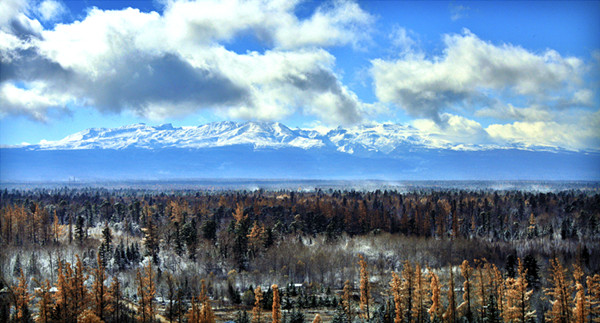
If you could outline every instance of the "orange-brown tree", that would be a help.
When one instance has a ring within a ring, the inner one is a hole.
[[[431,306],[428,310],[429,315],[431,321],[439,321],[442,319],[444,311],[441,299],[441,288],[438,276],[430,270],[430,287],[432,296],[431,297]]]
[[[532,311],[530,307],[530,300],[533,290],[528,290],[528,283],[526,279],[526,272],[520,258],[518,260],[518,276],[515,278],[508,277],[506,281],[506,307],[503,313],[504,319],[511,322],[520,322],[524,323],[535,318],[535,310]]]
[[[24,274],[22,268],[20,271],[20,277],[18,283],[18,285],[14,287],[15,301],[15,314],[14,318],[16,322],[29,322],[31,318],[29,304],[33,297],[29,294],[28,287],[28,283],[27,279]]]
[[[272,312],[272,323],[281,323],[281,304],[278,286],[274,283],[272,286],[273,297]]]
[[[138,313],[137,320],[143,322],[151,322],[154,320],[156,312],[156,306],[154,301],[154,297],[156,292],[155,281],[155,274],[152,266],[152,262],[148,260],[148,264],[144,267],[143,274],[138,268],[136,277],[138,297],[139,299]]]
[[[567,270],[562,265],[557,258],[550,260],[550,265],[549,280],[552,287],[545,289],[545,293],[550,299],[552,306],[551,310],[546,313],[547,320],[554,323],[570,323],[573,317],[571,309],[571,296],[573,292],[572,282],[567,278]]]
[[[94,279],[92,289],[92,293],[94,314],[101,320],[106,320],[106,314],[107,308],[109,304],[109,299],[110,295],[104,283],[108,279],[100,257],[100,253],[97,253],[97,267],[92,270],[92,275]]]
[[[252,313],[252,323],[261,323],[262,321],[262,305],[263,295],[262,290],[260,286],[257,286],[254,291],[255,299],[254,308],[253,306]]]
[[[360,269],[360,310],[361,308],[363,318],[367,321],[371,320],[370,319],[370,306],[371,292],[371,288],[369,280],[369,273],[367,268],[367,264],[363,256],[359,254],[359,262],[358,262]]]

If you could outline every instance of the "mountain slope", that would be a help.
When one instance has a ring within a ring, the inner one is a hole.
[[[280,123],[258,122],[217,122],[196,127],[150,126],[139,124],[112,129],[99,128],[82,131],[57,141],[17,147],[0,149],[0,181],[38,181],[78,179],[83,180],[225,178],[332,179],[367,179],[412,180],[427,179],[550,180],[600,180],[600,154],[593,152],[576,152],[557,149],[536,150],[488,145],[455,145],[430,138],[412,127],[392,124],[364,125],[351,128],[337,128],[324,133],[312,130],[291,129]]]

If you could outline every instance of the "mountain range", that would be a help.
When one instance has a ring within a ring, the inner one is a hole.
[[[477,180],[596,180],[600,179],[600,154],[596,152],[570,151],[555,147],[524,147],[512,144],[501,146],[493,144],[456,144],[422,132],[412,127],[398,124],[369,124],[346,128],[340,127],[324,131],[305,129],[292,129],[278,122],[239,122],[224,121],[189,127],[174,127],[170,124],[155,126],[137,124],[116,128],[94,128],[75,133],[57,141],[43,141],[38,144],[0,148],[0,181],[121,180],[191,179],[196,178],[353,179],[426,180],[430,179],[451,180],[462,179]]]

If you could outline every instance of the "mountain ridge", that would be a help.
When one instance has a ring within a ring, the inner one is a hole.
[[[564,149],[559,147],[541,147],[512,144],[501,145],[490,144],[453,143],[433,135],[424,133],[411,126],[389,123],[375,124],[364,124],[352,127],[337,127],[323,133],[313,129],[290,128],[280,122],[254,121],[240,122],[223,121],[194,126],[175,127],[169,123],[156,126],[150,126],[143,123],[133,124],[115,128],[91,128],[69,135],[62,139],[54,141],[43,140],[39,143],[3,148],[24,148],[32,150],[111,149],[141,148],[148,149],[182,148],[199,149],[240,145],[249,145],[257,149],[271,148],[276,149],[286,148],[317,149],[328,149],[350,154],[364,154],[381,153],[387,155],[425,149],[460,150],[468,151],[503,149],[559,151]]]

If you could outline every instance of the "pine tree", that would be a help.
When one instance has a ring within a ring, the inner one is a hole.
[[[257,286],[255,290],[254,289],[255,301],[254,306],[252,310],[252,323],[261,323],[262,321],[262,307],[263,295],[262,290],[260,286]]]
[[[531,319],[533,319],[535,315],[535,310],[531,312],[530,305],[530,297],[534,290],[527,290],[528,286],[528,283],[526,279],[526,272],[520,258],[518,260],[518,265],[517,278],[507,278],[506,283],[506,303],[507,305],[503,314],[505,319],[514,322],[520,322],[524,323]]]
[[[441,320],[443,315],[444,311],[441,300],[441,288],[438,276],[430,270],[431,274],[430,275],[430,287],[432,295],[431,299],[432,303],[430,308],[428,310],[429,315],[432,322]]]
[[[122,321],[123,313],[123,308],[124,304],[122,304],[122,296],[121,285],[117,277],[114,277],[112,282],[109,288],[109,305],[107,311],[112,318],[112,322],[118,322]]]
[[[586,280],[586,284],[588,289],[589,301],[589,314],[591,322],[600,322],[600,274],[596,274],[593,276],[588,276]]]
[[[490,300],[488,296],[490,292],[490,280],[492,276],[491,265],[484,259],[480,260],[476,260],[477,266],[475,270],[475,289],[479,300],[480,310],[480,317],[482,320],[487,317],[486,312]]]
[[[405,311],[405,316],[408,321],[413,321],[413,312],[415,293],[415,271],[412,265],[409,261],[405,261],[404,266],[402,273],[402,287],[401,298],[403,302],[403,307]]]
[[[579,323],[584,323],[588,321],[588,316],[589,312],[590,304],[589,300],[585,293],[584,287],[581,281],[583,275],[583,271],[579,265],[575,264],[574,266],[573,273],[575,284],[575,288],[576,292],[574,300],[575,307],[573,309],[574,318],[574,322]]]
[[[450,275],[448,287],[448,307],[446,311],[443,316],[443,319],[447,322],[453,323],[457,322],[456,304],[455,293],[454,276],[452,267],[450,267]]]
[[[192,297],[191,300],[191,306],[187,314],[187,318],[189,323],[198,323],[200,320],[200,310],[199,305],[196,301],[196,297]]]
[[[392,274],[392,279],[390,283],[390,293],[394,300],[395,308],[395,312],[394,323],[400,323],[404,321],[404,313],[402,305],[403,304],[402,293],[402,282],[399,276],[394,272]]]
[[[370,309],[371,289],[369,279],[369,273],[367,269],[367,264],[362,255],[359,255],[359,261],[358,263],[360,267],[360,308],[363,314],[363,318],[367,321],[371,320],[370,319]]]
[[[107,222],[102,232],[103,240],[99,248],[98,253],[102,263],[102,267],[107,267],[110,260],[113,254],[112,249],[112,236],[111,231]]]
[[[573,291],[572,282],[567,279],[566,271],[558,260],[559,259],[550,259],[550,267],[549,280],[551,283],[552,287],[545,289],[545,293],[550,299],[553,308],[547,314],[547,320],[554,323],[569,323],[572,321],[571,304],[571,296]]]
[[[179,318],[181,312],[180,291],[175,280],[175,279],[171,273],[167,273],[166,277],[167,289],[167,296],[168,302],[165,313],[166,316],[171,323],[175,318]]]
[[[138,313],[137,320],[144,322],[152,322],[156,312],[154,298],[156,290],[155,285],[155,274],[152,266],[152,262],[149,261],[147,265],[144,269],[144,273],[142,274],[139,269],[137,270],[136,281],[138,285],[138,289],[137,289],[139,301]]]
[[[494,296],[495,303],[497,307],[500,314],[504,313],[505,305],[505,282],[503,278],[500,270],[495,265],[491,265],[491,289],[490,293]]]
[[[471,283],[473,268],[469,264],[467,260],[464,260],[460,266],[462,275],[464,279],[463,288],[463,302],[458,306],[457,311],[464,313],[465,318],[470,322],[473,321],[472,304],[471,302],[472,298],[472,283]]]
[[[89,276],[84,274],[86,270],[79,256],[76,254],[76,259],[75,272],[73,278],[72,289],[73,287],[73,298],[75,305],[75,315],[78,316],[85,310],[87,309],[89,301],[89,293],[85,284]]]
[[[78,316],[77,321],[79,323],[103,323],[104,321],[99,318],[94,312],[94,311],[90,309],[87,309],[84,311]]]
[[[31,315],[29,307],[30,302],[33,297],[29,294],[28,289],[28,284],[27,279],[24,274],[21,268],[18,284],[14,289],[15,299],[15,318],[14,316],[16,322],[29,322],[31,318]]]
[[[332,323],[346,323],[350,322],[350,321],[344,308],[341,305],[337,307],[337,308],[332,319]]]
[[[54,214],[54,219],[52,227],[52,231],[53,241],[55,244],[58,243],[59,240],[63,233],[63,230],[59,222],[59,220],[55,209]]]
[[[203,279],[201,282],[201,292],[198,298],[199,303],[202,305],[199,315],[199,319],[198,323],[215,323],[215,318],[214,313],[210,304],[210,300],[207,293],[205,282]]]
[[[106,281],[107,277],[103,263],[99,252],[97,255],[97,267],[92,270],[92,276],[94,277],[94,281],[92,289],[93,301],[94,314],[101,320],[106,320],[106,314],[107,308],[109,304],[109,299],[110,295],[104,283]]]
[[[280,312],[281,304],[280,297],[278,287],[275,283],[272,286],[273,295],[272,316],[272,323],[281,323],[281,310]]]
[[[351,299],[351,289],[350,282],[351,281],[347,280],[346,281],[343,288],[343,293],[342,298],[341,307],[345,313],[347,320],[351,322],[353,317]]]
[[[426,317],[427,297],[428,292],[427,289],[427,282],[423,279],[423,275],[419,264],[415,264],[415,273],[414,277],[415,283],[415,317],[418,323],[424,322]]]
[[[73,312],[72,306],[74,302],[73,297],[72,287],[70,284],[72,277],[72,270],[70,264],[66,263],[64,264],[59,259],[58,264],[58,270],[56,286],[57,291],[54,296],[56,307],[56,315],[58,319],[64,322],[75,322],[77,316]]]
[[[52,310],[54,306],[52,298],[50,291],[51,286],[49,281],[46,279],[44,282],[40,283],[40,289],[36,290],[35,294],[39,299],[37,306],[38,306],[38,315],[36,318],[36,323],[46,323],[50,322],[51,318]]]
[[[253,259],[257,254],[257,253],[263,245],[262,239],[264,231],[264,229],[261,225],[260,227],[257,222],[254,222],[254,224],[247,236],[248,240],[248,250],[250,254],[250,255]]]
[[[236,317],[234,321],[236,323],[250,323],[250,320],[246,311],[238,311],[236,315]]]
[[[152,210],[151,210],[150,206],[146,204],[144,207],[144,220],[145,224],[142,230],[144,234],[143,242],[146,250],[146,255],[151,256],[154,263],[158,265],[158,254],[160,250],[158,235],[158,229],[153,218]]]

